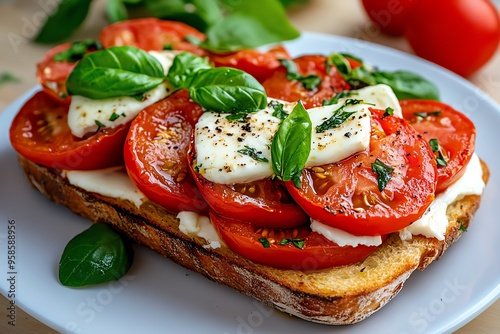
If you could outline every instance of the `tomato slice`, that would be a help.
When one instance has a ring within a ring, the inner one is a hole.
[[[192,154],[190,166],[192,174],[202,194],[212,209],[218,214],[225,217],[237,219],[244,217],[245,221],[249,222],[255,226],[265,226],[273,228],[289,228],[299,226],[307,222],[309,218],[305,213],[293,200],[289,195],[285,187],[282,183],[269,179],[265,179],[249,183],[241,184],[228,185],[211,182],[193,169]]]
[[[304,76],[315,75],[321,78],[321,84],[315,90],[307,90],[300,81],[287,79],[287,70],[282,66],[276,70],[272,76],[267,80],[262,83],[269,97],[294,102],[300,99],[306,108],[310,108],[322,105],[324,99],[329,99],[337,93],[344,90],[349,90],[350,86],[344,79],[334,66],[327,66],[327,57],[319,55],[306,55],[293,59],[296,65],[299,73]]]
[[[242,70],[252,75],[260,82],[262,82],[271,77],[277,69],[281,67],[281,64],[278,59],[289,59],[291,58],[287,50],[282,46],[277,46],[265,52],[261,52],[256,50],[242,50],[237,52],[226,54],[213,54],[209,57],[216,67],[230,67]]]
[[[37,65],[37,69],[36,73],[37,81],[41,84],[43,89],[57,102],[68,104],[70,103],[71,99],[66,90],[66,81],[69,75],[78,62],[60,61],[54,60],[54,57],[58,54],[69,49],[72,45],[72,43],[63,43],[65,44],[58,45],[48,51]]]
[[[144,109],[133,121],[124,148],[125,164],[129,175],[138,188],[151,200],[173,212],[188,211],[194,211],[200,213],[208,213],[208,206],[200,194],[189,171],[188,160],[188,151],[195,122],[203,112],[200,106],[190,100],[187,90],[182,90]]]
[[[101,31],[100,38],[102,45],[106,48],[113,46],[120,46],[125,45],[134,46],[147,51],[155,50],[159,51],[168,48],[175,50],[187,51],[199,55],[205,55],[207,51],[184,40],[188,36],[192,36],[200,40],[205,40],[205,35],[194,28],[180,22],[162,20],[155,18],[142,18],[123,21],[112,24],[106,27]]]
[[[301,207],[313,218],[323,223],[346,231],[355,235],[381,235],[390,233],[405,227],[419,218],[434,199],[437,173],[434,156],[426,140],[419,134],[403,119],[393,116],[383,116],[384,110],[372,110],[372,125],[370,148],[338,162],[304,170],[301,179],[301,188],[297,189],[291,181],[286,183],[287,189]],[[381,192],[378,187],[378,176],[371,168],[377,159],[394,170],[388,174],[392,176]]]
[[[227,218],[220,217],[211,211],[210,216],[211,221],[222,239],[231,250],[248,259],[261,264],[284,269],[303,270],[318,270],[337,266],[348,265],[362,261],[378,248],[375,246],[368,246],[358,245],[357,247],[347,246],[342,247],[327,239],[316,232],[312,232],[308,226],[304,225],[297,228],[287,229],[276,229],[256,227],[249,223]],[[268,248],[263,246],[268,243]]]
[[[458,179],[463,173],[474,152],[476,133],[475,127],[471,120],[463,114],[448,105],[436,101],[416,100],[404,100],[400,102],[403,113],[403,117],[420,133],[428,140],[437,139],[439,145],[442,150],[434,152],[436,157],[441,153],[445,161],[445,166],[438,164],[438,180],[436,192],[442,192]]]
[[[73,136],[67,122],[68,106],[57,103],[44,91],[40,91],[30,98],[20,110],[14,119],[10,129],[10,141],[17,152],[28,159],[42,165],[54,168],[72,170],[86,170],[99,169],[123,164],[123,156],[122,151],[128,128],[130,124],[124,125],[114,128],[101,128],[97,132],[82,139]]]

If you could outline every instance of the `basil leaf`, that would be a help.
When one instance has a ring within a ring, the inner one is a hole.
[[[244,149],[237,150],[238,153],[249,156],[254,160],[258,161],[259,162],[269,162],[269,161],[266,157],[262,156],[262,152],[258,151],[254,148],[253,148],[246,145],[245,144]]]
[[[336,109],[330,117],[322,123],[316,126],[316,133],[321,133],[327,130],[335,128],[339,126],[347,120],[350,116],[356,112],[356,111],[349,112],[344,110],[345,106],[356,104],[359,102],[347,102],[350,101],[361,101],[357,100],[348,99],[340,108]]]
[[[385,117],[394,115],[394,109],[390,107],[387,107],[385,110],[384,114],[382,115],[382,119],[386,118]]]
[[[312,123],[308,114],[301,101],[299,101],[290,114],[281,124],[273,138],[271,146],[272,166],[277,178],[283,181],[287,181],[292,180],[297,188],[300,188],[300,179],[302,171],[310,154],[312,137]]]
[[[107,224],[99,223],[92,226],[70,240],[64,250],[59,263],[59,279],[62,285],[73,287],[77,287],[120,279],[128,270],[132,264],[133,256],[133,249],[128,241],[124,239],[118,234]]]
[[[378,187],[379,191],[383,191],[385,188],[388,182],[391,178],[392,176],[393,168],[385,164],[380,160],[377,158],[375,162],[371,164],[372,170],[373,172],[377,174]]]
[[[321,78],[315,75],[304,76],[298,73],[298,68],[293,60],[285,59],[278,59],[281,63],[287,70],[287,80],[297,80],[302,84],[305,89],[309,90],[313,90],[317,88],[321,83]]]
[[[282,120],[286,119],[288,116],[288,115],[284,109],[284,105],[275,100],[273,100],[268,103],[268,106],[273,108],[274,110],[273,114],[271,115]]]
[[[202,69],[210,69],[211,67],[207,58],[197,56],[188,52],[184,52],[177,55],[174,59],[171,67],[168,72],[167,77],[172,84],[173,85],[178,88],[189,88],[193,77],[196,72]]]
[[[342,54],[338,53],[332,53],[328,58],[328,59],[337,69],[341,74],[345,76],[350,74],[349,73],[351,72],[351,68],[350,64],[346,58]]]
[[[437,117],[441,115],[442,111],[440,110],[435,110],[437,111],[425,112],[414,112],[414,115],[422,118],[426,118],[428,116],[435,116]]]
[[[254,77],[247,73],[236,69],[224,67],[210,69],[203,69],[196,72],[193,77],[189,89],[189,94],[192,99],[203,107],[211,111],[230,113],[252,112],[266,107],[267,103],[267,97],[264,88]]]
[[[161,63],[146,52],[137,48],[126,46],[115,46],[104,50],[91,53],[84,57],[75,67],[69,76],[66,83],[68,91],[71,95],[81,95],[93,99],[99,99],[123,96],[129,96],[141,94],[161,84],[164,80],[164,72]]]
[[[106,11],[107,15],[111,22],[116,22],[120,21],[125,20],[129,17],[128,16],[127,10],[123,1],[121,0],[107,0],[106,3]]]
[[[70,47],[66,50],[56,54],[53,59],[58,62],[66,61],[71,63],[76,62],[82,59],[86,55],[89,50],[99,50],[103,48],[100,43],[92,39],[88,39],[83,41],[73,42]]]
[[[437,86],[431,82],[419,75],[408,71],[396,71],[394,72],[375,72],[374,75],[376,82],[382,84],[386,84],[392,88],[399,99],[422,99],[439,100],[439,92]]]
[[[264,239],[263,237],[258,239],[260,243],[261,241],[261,243],[264,248],[269,248],[270,246],[270,245],[269,241],[265,238]]]
[[[145,0],[146,8],[156,17],[169,20],[173,20],[183,22],[201,31],[205,31],[211,26],[222,19],[222,13],[218,5],[218,1],[214,0]]]
[[[437,152],[438,154],[436,158],[436,162],[438,167],[443,167],[447,166],[447,163],[443,155],[442,156],[441,148],[439,144],[437,139],[433,138],[429,140],[429,144],[431,148],[431,150],[435,153]]]
[[[225,52],[248,48],[255,48],[264,45],[297,38],[300,34],[290,23],[282,6],[277,0],[241,0],[227,16],[217,21],[205,31],[207,38],[201,45],[206,48],[213,51]]]
[[[81,24],[86,18],[92,0],[61,0],[55,12],[49,16],[34,40],[40,43],[54,43],[59,42],[70,36]]]
[[[350,97],[353,95],[357,95],[358,93],[351,91],[346,90],[338,93],[329,100],[323,100],[322,105],[325,106],[337,104],[341,98],[345,98]]]
[[[20,81],[19,78],[18,78],[11,73],[9,72],[3,72],[1,73],[0,74],[0,86],[7,83],[12,82],[18,82]]]

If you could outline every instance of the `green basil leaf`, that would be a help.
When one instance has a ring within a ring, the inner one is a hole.
[[[441,151],[441,148],[436,138],[433,138],[429,140],[429,144],[431,148],[431,150],[435,153],[437,152],[438,154],[436,158],[436,162],[438,167],[443,167],[447,166],[447,163]]]
[[[268,103],[268,106],[273,108],[274,110],[273,114],[271,115],[273,116],[282,120],[283,120],[288,117],[288,115],[284,109],[284,105],[281,103],[275,100],[273,100]]]
[[[125,5],[123,1],[121,0],[107,0],[106,3],[106,11],[107,15],[111,22],[116,22],[128,19],[128,13]]]
[[[348,75],[351,71],[351,67],[349,61],[342,54],[338,53],[334,53],[329,56],[328,60],[334,65],[341,74],[345,76]]]
[[[137,48],[126,46],[115,46],[107,49],[91,53],[84,57],[75,67],[69,76],[66,83],[68,91],[71,95],[81,95],[93,99],[99,99],[123,96],[129,96],[141,94],[161,84],[164,80],[164,71],[160,62],[146,52]]]
[[[419,75],[408,71],[396,71],[394,72],[376,72],[373,74],[377,83],[385,84],[391,87],[399,99],[422,99],[439,100],[439,91],[436,85]]]
[[[387,107],[385,110],[384,114],[382,115],[382,119],[386,118],[385,117],[394,115],[394,109],[390,107]]]
[[[261,241],[261,243],[264,248],[268,248],[270,247],[270,243],[269,243],[268,239],[261,237],[263,238],[261,238],[258,239],[260,243]]]
[[[167,77],[172,84],[173,85],[178,88],[189,88],[193,77],[196,72],[202,69],[210,69],[211,67],[207,58],[197,56],[188,52],[184,52],[177,55],[174,59],[171,67],[168,72]]]
[[[146,8],[156,17],[169,20],[173,20],[183,22],[201,31],[205,31],[211,26],[222,19],[222,13],[218,5],[218,0],[145,0]]]
[[[203,107],[211,111],[230,113],[253,112],[266,107],[267,103],[267,96],[263,87],[254,77],[247,73],[236,69],[224,67],[210,69],[203,69],[196,72],[193,77],[189,89],[189,94],[192,99]]]
[[[317,88],[321,83],[321,78],[315,75],[304,76],[299,73],[297,66],[293,60],[285,59],[278,59],[281,63],[287,70],[287,80],[297,80],[302,84],[305,89],[309,90],[313,90]]]
[[[282,121],[278,130],[273,138],[271,146],[272,166],[277,178],[283,181],[287,181],[292,180],[297,188],[300,188],[300,179],[303,168],[304,168],[310,153],[312,137],[312,123],[308,113],[304,107],[301,101],[299,101],[287,118]]]
[[[62,285],[73,287],[77,287],[120,279],[127,272],[131,265],[133,260],[133,249],[128,241],[124,239],[107,224],[99,223],[92,226],[70,240],[64,250],[59,263],[59,279]]]
[[[383,191],[385,188],[388,182],[391,178],[392,176],[393,168],[385,164],[380,160],[379,161],[378,157],[374,163],[372,163],[372,171],[377,174],[378,187],[379,191]]]
[[[86,18],[92,0],[61,0],[56,11],[49,16],[34,40],[40,43],[54,43],[59,42],[69,37],[82,23]]]
[[[7,83],[12,82],[18,82],[21,80],[12,74],[13,73],[7,72],[3,72],[1,73],[0,74],[0,86]]]
[[[89,50],[98,50],[102,49],[102,45],[97,41],[90,39],[82,41],[73,42],[68,49],[56,54],[53,59],[58,62],[66,61],[71,63],[76,62],[80,60],[87,54]]]
[[[345,106],[348,104],[344,104],[344,105],[334,111],[331,117],[326,120],[322,123],[316,126],[316,133],[321,133],[327,130],[335,128],[339,126],[347,120],[350,116],[356,112],[356,111],[349,112],[344,110]]]
[[[209,50],[223,52],[235,51],[240,49],[253,48],[268,44],[280,42],[297,38],[300,34],[290,23],[282,6],[277,0],[241,0],[228,15],[216,22],[205,31],[207,40],[201,44]]]
[[[338,103],[340,99],[350,97],[354,95],[357,95],[358,93],[351,91],[346,90],[338,93],[329,100],[323,100],[322,105],[324,106],[333,105]]]

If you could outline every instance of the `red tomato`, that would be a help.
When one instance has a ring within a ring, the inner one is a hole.
[[[446,166],[438,166],[438,180],[436,192],[440,192],[444,190],[459,178],[463,173],[474,152],[476,132],[474,124],[466,116],[447,105],[436,101],[412,100],[400,100],[403,112],[403,117],[420,133],[428,140],[437,139],[443,156],[446,162]],[[424,117],[418,116],[419,113],[427,113],[428,116]],[[438,157],[438,152],[435,152],[435,156]]]
[[[271,77],[275,70],[281,67],[281,63],[277,59],[290,59],[290,56],[287,50],[282,46],[277,46],[266,52],[262,52],[255,50],[244,50],[228,54],[213,54],[209,57],[216,67],[230,67],[242,70],[252,75],[260,82],[262,82]]]
[[[362,2],[365,10],[372,22],[384,33],[389,35],[398,36],[403,34],[406,20],[411,3],[415,0],[363,0]]]
[[[200,40],[205,40],[205,35],[197,30],[181,22],[167,21],[154,18],[146,18],[142,19],[137,19],[118,22],[105,27],[101,32],[100,37],[102,43],[105,48],[124,45],[134,46],[147,51],[154,50],[162,50],[166,47],[170,47],[175,50],[187,51],[199,55],[205,55],[205,50],[186,41],[186,36],[192,36]]]
[[[192,211],[205,214],[208,210],[208,206],[200,194],[190,174],[187,155],[194,124],[203,112],[200,106],[190,100],[186,90],[182,90],[144,109],[133,121],[124,148],[125,163],[129,176],[136,185],[149,199],[173,212]]]
[[[321,77],[321,83],[317,89],[311,90],[306,89],[299,81],[287,79],[287,71],[283,66],[277,69],[269,79],[262,83],[269,97],[294,102],[300,99],[306,108],[310,108],[322,105],[323,100],[329,99],[338,92],[351,89],[349,85],[333,65],[327,73],[326,57],[318,55],[306,55],[294,59],[299,73],[304,76],[315,75]]]
[[[369,149],[355,154],[339,162],[321,166],[322,170],[305,169],[301,178],[301,188],[297,189],[292,182],[286,182],[287,189],[301,207],[313,218],[323,223],[343,230],[356,235],[381,235],[390,233],[405,227],[419,218],[434,199],[437,173],[435,159],[427,141],[404,120],[393,116],[382,117],[384,110],[372,110],[372,129]],[[372,165],[377,159],[394,170],[390,174],[391,178],[383,190],[379,191],[377,174],[372,169]]]
[[[73,136],[68,126],[67,118],[68,106],[58,104],[44,91],[40,91],[27,101],[15,117],[10,129],[10,140],[15,150],[23,156],[32,161],[45,166],[59,169],[76,170],[88,170],[104,168],[119,165],[123,163],[122,149],[127,133],[129,125],[124,125],[114,128],[102,128],[95,133],[82,139]]]
[[[223,218],[211,212],[210,218],[214,226],[223,240],[230,249],[244,257],[257,263],[278,268],[298,270],[316,270],[356,263],[362,261],[378,248],[374,246],[364,246],[360,245],[356,247],[347,246],[341,247],[325,238],[321,235],[312,231],[305,225],[295,229],[283,229],[257,228],[248,223],[233,219]],[[265,248],[262,242],[261,237],[269,243],[269,247]],[[303,242],[303,247],[299,248],[294,245],[293,241],[299,245]],[[283,245],[279,244],[285,240],[289,242]]]
[[[481,67],[490,59],[495,52],[500,40],[500,20],[497,10],[489,0],[419,0],[413,3],[407,18],[405,34],[412,48],[417,55],[449,69],[463,76],[468,76]]]
[[[245,221],[250,223],[255,226],[264,226],[274,228],[289,228],[299,226],[307,222],[309,218],[300,207],[295,204],[289,195],[285,187],[277,181],[267,179],[244,184],[225,185],[212,182],[204,178],[201,174],[196,172],[193,168],[193,163],[190,163],[191,170],[199,189],[210,206],[216,213],[222,216],[235,219],[240,219],[244,217]]]
[[[55,55],[68,49],[71,47],[71,43],[66,43],[57,46],[49,50],[41,61],[37,65],[36,77],[38,81],[42,86],[42,87],[54,100],[62,103],[69,104],[71,100],[66,89],[66,81],[69,75],[78,62],[71,63],[66,61],[55,61],[54,58]]]

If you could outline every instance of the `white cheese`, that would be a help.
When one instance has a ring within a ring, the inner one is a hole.
[[[97,193],[106,196],[119,199],[127,200],[133,203],[139,208],[146,199],[146,197],[138,190],[130,179],[124,167],[113,167],[104,169],[87,171],[64,171],[63,174],[68,180],[70,184],[77,186],[89,192]]]
[[[332,227],[319,222],[311,218],[311,230],[316,232],[322,235],[329,240],[337,244],[342,247],[346,246],[350,246],[355,247],[359,245],[374,246],[378,246],[382,244],[382,240],[381,236],[357,236],[349,233],[343,230]]]
[[[281,120],[273,116],[274,109],[268,106],[263,110],[248,115],[246,123],[227,120],[228,114],[223,114],[207,112],[202,115],[196,125],[195,134],[195,144],[198,169],[205,178],[213,182],[224,184],[241,183],[250,182],[272,176],[271,157],[271,145],[272,139],[279,127]],[[363,104],[354,105],[344,107],[345,111],[356,112],[337,128],[327,130],[321,133],[316,133],[316,127],[332,116],[334,112],[342,106],[343,101],[335,105],[313,108],[308,110],[313,125],[311,151],[305,167],[311,167],[338,161],[368,147],[370,139],[370,120],[369,105]],[[240,152],[246,149],[252,149],[261,157],[267,159],[267,162],[258,161],[247,155]],[[279,102],[284,104],[284,110],[290,113],[296,103]]]
[[[187,211],[183,211],[178,213],[177,217],[179,220],[179,230],[183,233],[189,236],[197,236],[203,238],[209,243],[203,247],[208,248],[220,248],[223,243],[220,238],[208,217],[198,214],[194,212]]]
[[[402,110],[399,101],[391,87],[387,85],[383,84],[380,84],[372,86],[368,86],[361,89],[352,91],[353,95],[351,98],[360,99],[367,103],[372,104],[374,108],[381,109],[385,110],[385,109],[391,107],[394,111],[394,116],[402,118]]]
[[[413,235],[422,235],[426,237],[433,238],[440,240],[444,240],[444,236],[449,223],[446,215],[446,211],[449,204],[461,199],[467,195],[481,195],[484,189],[485,184],[482,178],[482,169],[478,156],[474,154],[463,175],[454,183],[443,192],[437,195],[434,200],[421,218],[399,232],[401,240],[411,240]]]
[[[150,105],[163,99],[172,93],[175,89],[167,80],[158,86],[144,93],[141,101],[129,96],[101,99],[96,100],[76,95],[72,97],[68,115],[68,124],[73,135],[80,138],[84,137],[88,133],[96,132],[101,125],[111,128],[124,124],[134,119],[140,111]],[[177,53],[169,51],[157,52],[159,51],[151,51],[150,54],[156,58],[162,65],[166,75]]]

